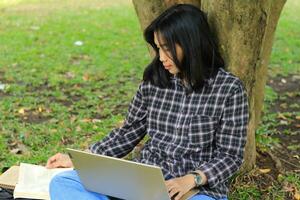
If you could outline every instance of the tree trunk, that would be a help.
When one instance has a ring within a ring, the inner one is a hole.
[[[202,9],[207,15],[210,26],[218,41],[221,53],[225,61],[227,69],[240,78],[243,82],[246,88],[248,94],[250,106],[250,120],[248,129],[247,142],[245,152],[245,161],[241,170],[248,170],[252,169],[255,163],[256,152],[255,143],[255,130],[258,125],[263,104],[265,83],[266,83],[268,61],[269,61],[274,34],[279,17],[286,0],[238,0],[236,1],[228,0],[138,0],[132,0],[143,31],[152,20],[168,7],[177,3],[190,3]]]

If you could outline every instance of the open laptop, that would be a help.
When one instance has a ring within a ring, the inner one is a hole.
[[[129,200],[170,200],[167,190],[162,172],[159,167],[134,162],[125,160],[102,155],[94,154],[82,151],[67,148],[67,152],[69,153],[70,157],[82,183],[87,190],[122,199]],[[192,190],[185,195],[179,200],[185,200],[198,193],[198,190]]]

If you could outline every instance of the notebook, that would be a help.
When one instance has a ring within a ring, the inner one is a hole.
[[[102,155],[94,154],[82,151],[71,149],[67,149],[68,152],[81,181],[87,190],[118,198],[128,200],[170,200],[165,183],[161,168],[156,166],[148,165]],[[190,191],[179,200],[185,200],[200,192],[196,189]]]
[[[14,189],[16,185],[18,180],[19,170],[19,166],[12,166],[2,174],[0,176],[0,187],[5,189],[9,189],[13,190]]]

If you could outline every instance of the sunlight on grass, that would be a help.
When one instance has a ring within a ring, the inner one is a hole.
[[[287,0],[287,1],[282,11],[278,24],[275,35],[270,62],[269,71],[270,76],[275,76],[281,74],[285,75],[293,73],[300,73],[300,56],[299,58],[300,52],[300,16],[299,12],[300,8],[300,1],[291,0]]]
[[[0,3],[0,7],[9,6],[15,5],[21,2],[21,1],[25,1],[23,0],[1,0]]]

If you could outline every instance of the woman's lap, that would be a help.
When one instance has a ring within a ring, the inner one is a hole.
[[[98,193],[88,191],[84,188],[80,181],[76,171],[74,170],[69,170],[71,171],[67,171],[60,173],[54,177],[51,181],[50,186],[50,192],[51,200],[67,200],[71,199],[90,200],[108,200],[110,199],[106,196]],[[189,200],[213,200],[215,199],[205,195],[196,195]],[[227,199],[223,199],[221,200],[225,200]]]
[[[80,181],[76,171],[74,170],[69,170],[71,171],[67,171],[60,173],[54,177],[53,178],[50,183],[50,188],[49,188],[51,200],[72,200],[76,199],[85,200],[110,200],[107,196],[93,192],[87,191],[83,186]]]

